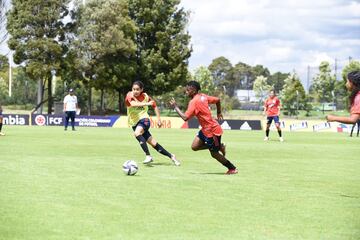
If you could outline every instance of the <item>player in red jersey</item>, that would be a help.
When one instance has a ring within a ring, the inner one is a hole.
[[[269,96],[270,97],[265,100],[264,107],[264,115],[268,116],[267,117],[266,134],[264,141],[268,141],[269,139],[270,126],[273,120],[274,120],[279,136],[279,140],[282,142],[284,141],[282,135],[279,119],[280,107],[280,100],[277,98],[274,90],[271,90]]]
[[[348,117],[343,117],[339,116],[329,115],[326,117],[328,122],[332,122],[335,121],[347,124],[355,124],[360,118],[360,71],[352,71],[354,72],[350,72],[347,76],[346,88],[351,92],[349,97],[350,103],[350,116]]]
[[[217,121],[211,117],[211,112],[209,109],[209,104],[216,104],[217,110],[217,118],[222,121],[223,117],[221,111],[221,106],[219,98],[207,95],[199,92],[200,88],[200,84],[195,81],[191,81],[187,83],[186,90],[186,95],[191,98],[190,102],[189,102],[187,111],[184,113],[180,110],[176,103],[175,99],[170,100],[170,104],[184,121],[186,121],[195,116],[196,116],[202,128],[198,133],[193,142],[191,146],[192,150],[195,151],[209,149],[211,156],[221,163],[223,165],[228,168],[227,174],[234,174],[238,173],[236,168],[229,160],[225,158],[225,146],[221,142],[221,138],[223,131],[221,127]]]

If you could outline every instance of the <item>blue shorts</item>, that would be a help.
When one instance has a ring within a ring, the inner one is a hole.
[[[270,125],[274,119],[275,124],[278,125],[280,124],[279,120],[279,116],[268,116],[267,119],[267,124],[269,124]]]
[[[219,136],[214,135],[213,137],[206,137],[201,130],[200,130],[197,135],[200,139],[201,140],[205,143],[210,151],[214,152],[218,152],[220,150],[221,144],[221,135]]]
[[[140,120],[139,120],[136,125],[135,124],[132,128],[134,132],[137,126],[141,126],[144,130],[144,133],[141,135],[146,139],[144,140],[148,140],[151,136],[150,132],[149,131],[150,125],[151,127],[150,120],[149,118],[144,118]]]

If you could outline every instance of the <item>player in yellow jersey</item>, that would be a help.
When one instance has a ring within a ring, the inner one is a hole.
[[[176,159],[175,155],[170,153],[161,146],[152,136],[149,131],[150,125],[150,121],[148,113],[148,107],[151,106],[154,108],[157,118],[157,125],[161,127],[160,113],[155,101],[149,96],[143,92],[144,86],[141,81],[135,81],[132,85],[132,90],[127,95],[125,99],[125,103],[127,107],[128,119],[128,125],[131,126],[134,131],[134,136],[138,141],[142,149],[146,155],[145,159],[142,163],[147,164],[153,162],[153,157],[151,156],[148,148],[147,143],[149,144],[160,153],[170,158],[176,166],[180,166],[180,162]]]

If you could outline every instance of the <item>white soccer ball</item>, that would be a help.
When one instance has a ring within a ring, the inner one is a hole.
[[[135,175],[137,173],[138,169],[137,163],[136,162],[132,160],[130,160],[126,161],[123,165],[123,170],[126,175]]]

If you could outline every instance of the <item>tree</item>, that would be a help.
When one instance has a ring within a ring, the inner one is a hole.
[[[64,37],[64,24],[62,20],[68,15],[67,5],[70,0],[50,0],[46,1],[36,0],[30,1],[12,0],[12,8],[9,12],[8,17],[7,29],[10,34],[8,44],[10,49],[14,51],[14,62],[26,66],[26,73],[34,80],[38,80],[41,88],[47,81],[48,113],[51,114],[53,102],[51,88],[52,70],[58,70],[62,58],[65,53],[62,44]],[[38,103],[42,102],[43,90]]]
[[[267,83],[267,78],[263,76],[258,76],[255,80],[253,85],[253,89],[254,91],[256,96],[261,99],[259,103],[260,105],[265,95],[265,93],[269,92],[272,88],[273,87],[268,84]]]
[[[285,83],[285,79],[288,77],[289,73],[285,73],[277,72],[268,77],[267,82],[270,86],[272,86],[275,91],[275,92],[279,93],[282,90]]]
[[[126,2],[122,0],[93,0],[87,2],[86,6],[79,4],[77,11],[77,26],[76,35],[77,37],[73,43],[72,49],[76,54],[75,61],[78,69],[81,73],[83,80],[89,91],[88,96],[88,114],[91,114],[91,90],[93,87],[102,91],[102,102],[104,91],[114,89],[119,92],[119,99],[122,98],[121,93],[127,92],[131,85],[131,81],[135,74],[135,54],[136,46],[134,42],[136,29],[135,25],[128,15],[128,6]]]
[[[178,7],[181,0],[129,0],[129,14],[138,29],[135,40],[137,49],[136,52],[136,80],[141,80],[152,94],[157,94],[173,90],[179,85],[186,81],[187,73],[188,60],[191,54],[191,49],[189,48],[190,36],[184,29],[188,23],[188,13],[184,9]]]
[[[241,62],[238,62],[234,67],[232,73],[234,89],[243,89],[248,90],[253,89],[253,84],[256,78],[254,74],[253,70],[251,66],[245,63]]]
[[[1,55],[0,53],[0,71],[3,71],[9,67],[8,59],[5,55]]]
[[[213,78],[210,71],[206,67],[202,66],[201,66],[194,70],[193,78],[194,80],[200,83],[201,88],[201,92],[211,95],[212,94],[215,92],[215,87],[214,83]]]
[[[331,70],[330,65],[328,62],[324,61],[320,63],[319,69],[319,73],[313,80],[313,86],[312,88],[316,95],[316,99],[321,102],[333,102],[334,98],[333,94],[334,94],[335,85],[336,79],[335,75],[331,74]]]
[[[252,71],[255,77],[264,76],[262,77],[269,78],[270,76],[270,72],[267,68],[262,65],[257,65],[253,67],[252,66]]]
[[[233,67],[229,60],[224,57],[219,57],[217,58],[212,60],[212,62],[208,67],[208,68],[211,73],[214,83],[215,87],[220,91],[226,90],[226,94],[231,95],[232,97],[234,90],[232,78],[232,71]]]
[[[292,73],[294,74],[289,74],[287,78],[285,80],[285,84],[281,95],[283,108],[285,109],[284,114],[289,115],[296,115],[298,114],[298,110],[305,109],[309,106],[307,106],[307,101],[305,92],[304,87],[303,87],[299,78],[296,73]]]

